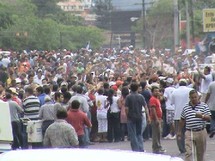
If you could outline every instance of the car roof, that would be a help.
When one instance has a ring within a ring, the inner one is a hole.
[[[140,161],[158,161],[156,160],[163,161],[184,161],[180,158],[176,158],[166,155],[157,155],[148,153],[140,152],[125,151],[117,150],[107,150],[85,149],[79,149],[73,148],[75,149],[49,149],[27,150],[19,150],[6,152],[1,155],[0,156],[0,161],[73,161],[71,160],[80,161],[87,161],[85,160],[93,161],[110,161],[110,159],[119,159],[125,161],[133,161],[131,160]]]

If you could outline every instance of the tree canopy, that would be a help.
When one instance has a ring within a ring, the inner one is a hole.
[[[102,30],[98,28],[85,26],[82,18],[74,16],[69,13],[62,11],[57,5],[58,0],[11,0],[3,1],[5,0],[0,0],[0,48],[7,50],[9,49],[20,50],[26,49],[33,50],[31,49],[49,50],[62,48],[71,49],[77,49],[83,47],[90,40],[92,48],[97,48],[102,45],[104,39]]]

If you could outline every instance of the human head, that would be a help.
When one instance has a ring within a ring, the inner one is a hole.
[[[195,105],[199,103],[199,96],[197,91],[195,90],[191,90],[189,93],[190,102]]]
[[[128,87],[124,86],[126,87],[122,87],[121,93],[124,99],[129,93],[129,91]]]
[[[139,86],[136,82],[132,82],[130,86],[130,88],[132,92],[136,92],[138,90]]]
[[[62,109],[57,110],[57,115],[56,113],[57,119],[66,119],[67,117],[67,111],[66,110],[61,108]]]
[[[153,96],[158,97],[160,95],[160,91],[158,87],[157,86],[153,86],[151,89],[151,91]]]
[[[208,66],[207,65],[204,69],[204,73],[205,75],[210,74],[211,70],[212,69]]]
[[[73,109],[79,109],[80,105],[80,102],[78,100],[74,100],[73,102],[72,100],[71,107]]]
[[[36,95],[38,96],[43,93],[44,93],[44,91],[43,87],[40,86],[36,88]]]
[[[25,95],[28,96],[33,95],[34,92],[32,87],[27,87],[25,90]]]
[[[71,93],[67,91],[68,92],[63,93],[64,101],[62,102],[66,103],[70,100],[71,96]]]

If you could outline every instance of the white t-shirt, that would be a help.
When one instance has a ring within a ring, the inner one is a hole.
[[[200,87],[200,92],[204,94],[206,94],[207,93],[209,84],[213,81],[213,79],[212,74],[207,74],[209,75],[204,75],[205,77],[205,79],[202,79]]]
[[[189,88],[185,86],[179,86],[178,88],[173,91],[172,95],[172,99],[171,104],[173,104],[175,107],[175,111],[174,120],[180,120],[182,111],[185,105],[185,104],[189,102],[189,93],[192,89],[193,91],[193,88]]]
[[[175,89],[175,88],[171,86],[166,88],[165,88],[164,92],[164,96],[166,99],[166,109],[169,110],[174,110],[175,108],[173,104],[171,104],[172,100],[172,94]]]

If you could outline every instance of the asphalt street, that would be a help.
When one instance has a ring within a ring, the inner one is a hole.
[[[109,143],[100,143],[96,142],[94,145],[90,145],[89,148],[92,149],[109,149],[126,150],[131,150],[130,146],[130,142],[128,141],[123,141],[125,142]],[[184,159],[184,156],[179,155],[179,152],[176,144],[176,140],[166,140],[162,139],[161,142],[162,146],[167,150],[166,155],[170,155],[175,157],[179,157],[183,159]],[[208,136],[207,143],[207,148],[206,157],[206,161],[215,161],[215,138],[211,139]],[[152,147],[151,149],[152,143],[153,142],[149,140],[144,142],[144,149],[147,151],[145,152],[151,153],[152,151]]]

